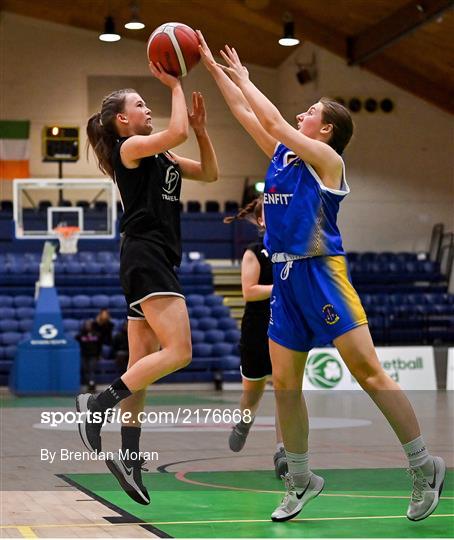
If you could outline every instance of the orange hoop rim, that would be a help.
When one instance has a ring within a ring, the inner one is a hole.
[[[55,230],[56,234],[60,235],[64,237],[70,237],[80,232],[80,228],[76,226],[59,226],[53,229]]]

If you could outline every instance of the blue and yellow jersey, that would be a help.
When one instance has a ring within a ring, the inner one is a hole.
[[[306,257],[334,255],[345,255],[341,235],[337,225],[337,216],[340,203],[350,191],[345,178],[345,166],[343,170],[341,188],[337,190],[326,187],[312,166],[301,159],[290,149],[279,142],[273,156],[265,178],[264,202],[265,218],[267,231],[265,241],[268,250],[271,254],[282,253]]]

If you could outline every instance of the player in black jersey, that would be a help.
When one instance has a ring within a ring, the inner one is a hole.
[[[268,379],[272,374],[272,370],[267,333],[270,316],[270,298],[272,291],[272,264],[261,237],[260,241],[250,244],[244,253],[241,266],[242,293],[246,303],[241,325],[241,338],[240,342],[241,368],[243,391],[240,402],[243,419],[233,427],[229,439],[229,446],[232,451],[237,452],[241,451],[245,444],[247,436],[255,418],[255,414],[264,391]],[[254,200],[238,212],[236,216],[224,218],[224,223],[230,223],[237,219],[245,219],[256,225],[260,233],[264,233],[265,227],[263,215],[263,197]],[[276,414],[276,452],[274,456],[275,473],[278,478],[287,473],[287,463],[278,419]],[[250,411],[250,420],[244,416],[244,411]]]
[[[150,498],[141,478],[142,459],[139,451],[140,423],[138,416],[143,410],[147,385],[189,364],[192,352],[189,319],[185,301],[173,267],[180,265],[181,255],[179,200],[182,177],[207,182],[215,181],[219,175],[215,153],[206,129],[206,112],[202,95],[195,91],[192,96],[192,112],[188,113],[180,80],[164,72],[160,65],[150,64],[150,73],[171,90],[172,110],[168,128],[154,134],[151,112],[140,95],[132,89],[120,90],[112,93],[103,100],[101,110],[89,119],[87,127],[88,140],[96,155],[100,169],[115,181],[119,189],[124,210],[120,228],[122,236],[120,259],[120,278],[128,306],[128,327],[129,359],[128,370],[106,390],[97,396],[82,394],[77,397],[77,411],[95,413],[104,423],[109,411],[121,401],[122,414],[130,413],[130,419],[122,425],[122,451],[106,463],[126,492],[136,501],[142,504],[149,504]],[[80,434],[85,445],[91,450],[101,451],[101,423],[93,421],[86,413],[84,423],[79,425]],[[200,161],[189,160],[169,152],[188,138],[188,124],[192,127],[200,149]]]

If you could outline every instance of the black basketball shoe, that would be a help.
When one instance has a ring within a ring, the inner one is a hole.
[[[106,413],[102,413],[96,401],[95,396],[88,394],[79,394],[76,399],[76,408],[78,412],[86,413],[81,418],[82,422],[78,424],[79,434],[85,446],[91,451],[100,452],[101,450],[101,438],[100,434]],[[91,413],[97,412],[101,413],[101,420],[95,423],[94,419],[89,419],[87,414],[90,410]]]
[[[143,505],[147,505],[150,504],[150,497],[146,488],[143,484],[141,474],[142,470],[148,470],[142,467],[146,460],[139,460],[131,462],[125,460],[120,457],[119,453],[114,453],[113,459],[106,460],[106,465],[119,482],[123,490],[136,502]]]

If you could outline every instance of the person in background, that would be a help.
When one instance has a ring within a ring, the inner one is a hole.
[[[79,342],[81,355],[83,374],[83,381],[87,386],[89,392],[95,392],[96,388],[95,373],[96,365],[99,360],[101,355],[102,345],[101,337],[95,329],[93,320],[86,320],[83,324],[80,333],[76,336],[76,340]]]
[[[119,370],[122,375],[127,369],[129,354],[128,337],[127,328],[128,324],[126,319],[122,325],[120,331],[114,334],[112,342],[113,354],[116,364]]]
[[[260,236],[259,240],[249,245],[244,253],[241,266],[241,274],[242,292],[246,303],[241,325],[240,351],[241,357],[241,370],[243,391],[240,403],[243,419],[233,427],[229,437],[229,446],[232,451],[237,452],[241,451],[254,421],[257,408],[262,397],[268,380],[272,374],[272,369],[267,334],[270,316],[270,297],[272,293],[272,264],[268,253],[263,243],[263,234],[265,230],[265,223],[263,217],[263,196],[255,199],[235,215],[224,219],[224,223],[231,223],[236,220],[248,220],[257,227]],[[288,472],[287,463],[279,422],[276,415],[275,425],[276,429],[276,451],[274,455],[275,475],[279,478]],[[244,416],[245,411],[250,411],[251,421],[245,421]]]
[[[94,330],[100,334],[102,345],[112,345],[112,334],[114,326],[113,322],[112,322],[109,310],[106,308],[102,308],[99,312],[94,322]]]

